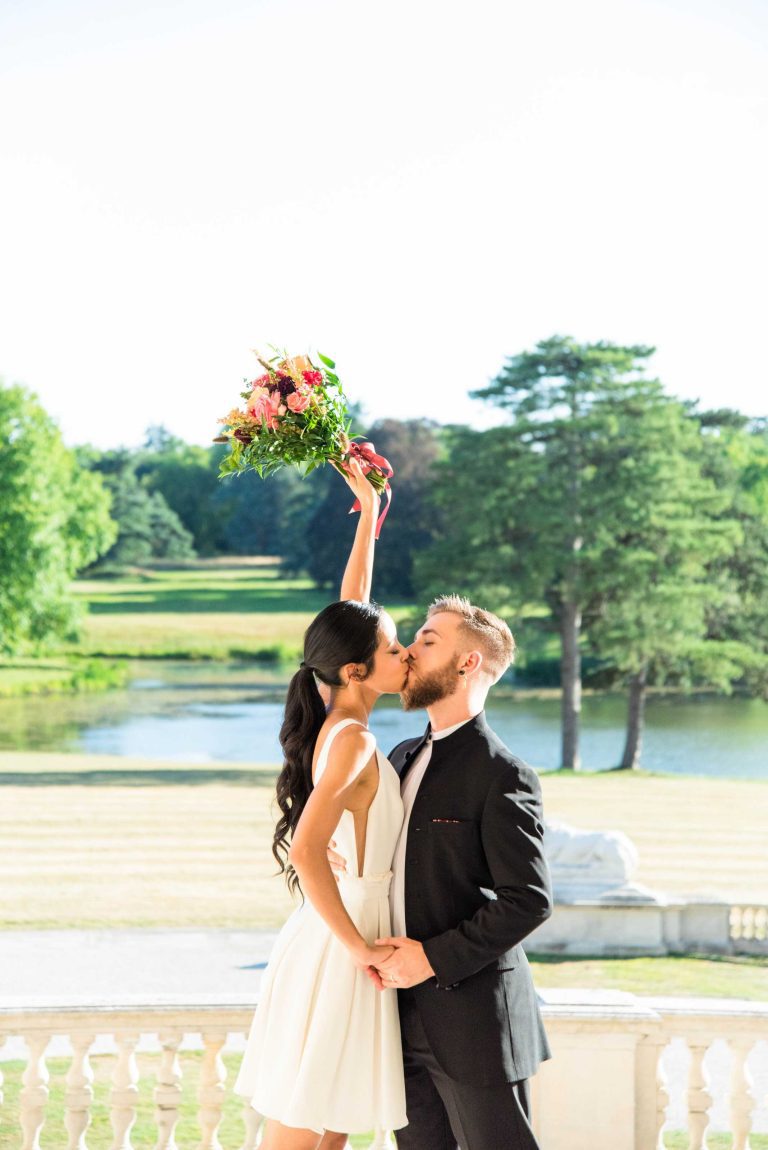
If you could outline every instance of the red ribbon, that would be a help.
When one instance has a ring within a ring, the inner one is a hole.
[[[386,458],[376,453],[373,443],[368,442],[361,444],[353,441],[350,445],[347,458],[357,458],[365,475],[374,469],[387,479],[384,487],[384,491],[387,497],[387,501],[377,521],[375,538],[378,540],[382,525],[387,515],[392,499],[391,488],[388,481],[394,474],[393,468]],[[357,498],[349,512],[351,513],[362,510],[360,502]]]

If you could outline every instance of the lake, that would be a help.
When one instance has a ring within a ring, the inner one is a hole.
[[[288,671],[245,664],[200,664],[159,662],[134,663],[128,687],[100,694],[0,700],[0,750],[58,751],[143,757],[196,764],[215,762],[278,763],[281,754],[277,737]],[[650,697],[642,764],[649,772],[768,779],[768,704],[761,700],[668,694]],[[519,693],[489,701],[488,720],[512,750],[541,770],[555,769],[559,764],[559,700]],[[601,695],[584,698],[582,752],[585,769],[604,770],[616,765],[623,747],[625,700],[618,695]],[[402,739],[420,733],[427,721],[423,711],[404,715],[395,700],[386,700],[374,712],[370,723],[385,752]]]

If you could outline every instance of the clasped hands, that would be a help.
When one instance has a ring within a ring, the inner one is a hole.
[[[376,938],[374,945],[362,948],[359,955],[355,956],[356,962],[367,974],[379,990],[409,988],[435,976],[421,942],[404,937]],[[328,853],[328,859],[336,879],[346,871],[346,860],[332,849],[336,844],[332,841]]]

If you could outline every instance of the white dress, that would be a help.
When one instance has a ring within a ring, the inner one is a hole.
[[[398,1129],[406,1125],[404,1079],[396,990],[378,991],[308,900],[291,915],[279,933],[263,979],[260,999],[234,1090],[247,1098],[259,1113],[291,1127],[352,1133]],[[388,759],[376,748],[380,784],[368,812],[362,876],[357,873],[357,852],[353,812],[345,810],[333,836],[348,865],[339,885],[342,902],[367,943],[391,934],[389,901],[390,867],[404,815],[398,776]],[[356,720],[343,719],[329,730],[317,761],[315,781],[322,775],[335,734]]]

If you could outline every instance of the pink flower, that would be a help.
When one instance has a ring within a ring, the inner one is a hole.
[[[247,411],[260,421],[266,417],[270,409],[270,391],[265,387],[255,387],[247,401]]]
[[[279,423],[279,416],[285,413],[285,407],[279,392],[276,390],[260,398],[258,411],[254,412],[267,428],[267,429],[272,430],[276,429]]]
[[[309,386],[318,386],[322,385],[323,379],[321,372],[314,370],[305,370],[301,372],[304,382]]]
[[[296,391],[287,397],[286,402],[290,410],[295,413],[299,414],[305,411],[309,405],[310,401],[309,395],[303,391]]]

